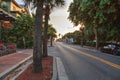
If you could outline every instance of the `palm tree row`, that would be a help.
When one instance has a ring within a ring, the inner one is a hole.
[[[50,14],[54,7],[59,7],[64,5],[65,4],[64,0],[46,0],[45,2],[45,6],[44,11],[45,9],[45,15],[44,13],[45,17],[45,22],[44,31],[43,44],[43,54],[44,52],[43,56],[45,57],[48,56],[47,51],[47,45],[48,37],[47,39],[48,26],[48,21],[50,18]]]
[[[52,9],[57,6],[63,6],[64,4],[64,0],[24,0],[28,5],[31,1],[35,7],[36,5],[37,10],[36,8],[36,14],[35,19],[36,19],[34,35],[34,41],[33,56],[33,71],[36,72],[41,72],[42,70],[42,57],[43,55],[41,54],[44,54],[44,56],[47,56],[47,37],[48,23],[49,17],[51,10]],[[44,40],[43,44],[44,44],[42,49],[42,30],[43,16],[43,10],[45,10],[45,22],[44,31],[44,37],[43,37],[44,39],[43,42]],[[44,8],[43,6],[45,6],[45,9]]]

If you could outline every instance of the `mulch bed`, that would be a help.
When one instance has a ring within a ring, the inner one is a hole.
[[[52,72],[53,64],[53,57],[49,56],[48,57],[44,57],[42,60],[43,71],[40,73],[33,73],[32,70],[32,64],[19,76],[17,80],[51,80],[52,76],[52,74],[53,70]]]

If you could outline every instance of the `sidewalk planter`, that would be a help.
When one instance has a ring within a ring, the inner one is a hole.
[[[10,45],[5,46],[3,43],[0,43],[0,56],[6,55],[9,54],[17,52],[16,51],[16,46],[12,44]]]
[[[10,79],[13,80],[31,80],[29,79],[34,80],[51,80],[51,79],[53,75],[52,76],[53,68],[53,57],[50,56],[42,58],[43,71],[41,73],[37,73],[37,74],[32,72],[32,68],[33,62],[28,63],[25,65],[23,65],[27,67],[24,67],[18,74],[17,72],[17,76],[16,74],[13,78]],[[32,77],[30,76],[33,75]]]
[[[7,50],[6,46],[2,43],[0,43],[0,56],[3,56],[1,55],[7,54]]]
[[[16,49],[8,49],[8,54],[15,53],[16,51]]]
[[[0,50],[0,56],[2,56],[7,53],[5,50]]]
[[[50,80],[69,80],[67,75],[65,71],[65,69],[62,62],[60,58],[56,57],[53,57],[53,62],[52,66],[53,64],[52,69],[52,76]],[[24,69],[20,71],[17,75],[12,78],[11,80],[16,80],[19,79],[17,78],[21,76],[20,75],[24,73],[25,69],[26,71],[27,69],[32,63],[31,61],[30,63],[26,64],[26,68],[25,66]]]
[[[16,46],[12,44],[7,46],[8,48],[8,52],[9,54],[12,53],[16,52]]]

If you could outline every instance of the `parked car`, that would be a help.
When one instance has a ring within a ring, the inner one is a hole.
[[[120,57],[120,46],[118,47],[116,47],[113,51],[113,55],[119,55]]]
[[[116,55],[120,55],[120,45],[114,43],[110,43],[107,45],[102,47],[101,50],[103,52],[112,54]]]

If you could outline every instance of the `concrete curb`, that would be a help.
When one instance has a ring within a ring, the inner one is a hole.
[[[69,80],[67,74],[66,74],[64,66],[60,58],[58,57],[56,57],[57,66],[58,76],[58,80]]]
[[[51,80],[59,80],[57,79],[58,77],[57,66],[56,62],[57,64],[56,59],[56,57],[54,57],[53,60],[53,75]]]
[[[0,74],[0,80],[4,80],[2,79],[5,78],[6,74],[7,75],[20,66],[25,62],[31,58],[32,58],[32,55],[28,57],[23,60],[17,64],[13,66],[7,70],[5,71]]]
[[[26,67],[15,76],[10,80],[17,80],[17,79],[28,67],[30,65],[34,62],[32,61],[26,65]]]

